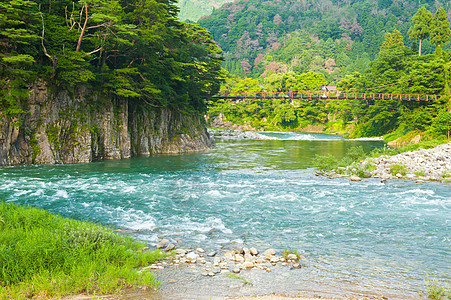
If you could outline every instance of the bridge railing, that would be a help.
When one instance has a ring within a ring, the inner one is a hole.
[[[346,99],[369,100],[386,100],[409,101],[434,101],[439,99],[443,96],[439,95],[417,94],[372,93],[342,92],[303,91],[292,91],[287,92],[266,92],[231,94],[227,92],[223,92],[212,98],[219,99],[226,99],[238,101],[248,99]]]

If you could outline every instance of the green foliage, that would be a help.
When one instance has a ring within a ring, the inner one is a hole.
[[[421,57],[421,41],[429,37],[430,33],[430,26],[432,19],[432,13],[422,6],[412,18],[414,25],[410,28],[408,32],[409,36],[409,39],[420,39],[419,48],[419,54]]]
[[[451,126],[451,112],[449,112],[445,110],[441,110],[433,120],[432,127],[432,131],[436,137],[445,136],[446,136],[448,140],[450,138]]]
[[[248,285],[252,286],[253,285],[253,281],[252,280],[248,280],[242,276],[235,274],[229,273],[228,276],[230,278],[237,279],[242,281],[244,285]]]
[[[289,260],[290,259],[289,256],[291,254],[296,256],[295,262],[296,261],[298,261],[302,256],[302,254],[298,252],[298,249],[289,250],[287,249],[283,251],[282,252],[282,256],[285,260]]]
[[[178,10],[173,1],[159,0],[154,1],[134,0],[122,3],[117,1],[97,0],[60,1],[56,3],[39,1],[11,0],[0,3],[0,82],[0,111],[9,115],[16,115],[21,113],[28,100],[26,93],[36,78],[42,78],[52,89],[66,89],[73,92],[80,86],[90,87],[95,92],[140,101],[154,107],[171,107],[189,111],[204,111],[206,102],[218,92],[223,74],[221,67],[222,62],[221,51],[206,30],[196,25],[179,22],[176,17]]]
[[[394,175],[400,174],[404,176],[405,175],[407,174],[407,170],[405,166],[400,164],[394,164],[390,166],[390,172]]]
[[[263,0],[236,1],[222,6],[222,1],[214,1],[220,8],[214,9],[211,15],[200,19],[199,24],[210,30],[214,38],[221,46],[225,53],[226,62],[223,67],[236,76],[257,78],[268,74],[272,71],[276,73],[282,73],[289,70],[299,73],[315,72],[323,73],[331,85],[346,75],[355,72],[363,73],[371,60],[377,57],[385,34],[396,29],[406,40],[409,35],[415,40],[420,39],[423,54],[434,53],[434,48],[427,39],[423,41],[423,26],[419,25],[425,21],[421,13],[420,2],[411,0],[405,1],[402,5],[395,1],[345,1],[333,0],[328,2],[306,1],[270,2]],[[426,11],[442,6],[449,10],[448,1],[440,0],[433,3],[420,1]],[[413,31],[408,32],[410,27],[416,27]],[[410,21],[415,14],[414,23]],[[406,46],[411,47],[410,41]],[[185,7],[181,6],[182,13]]]
[[[436,279],[430,279],[428,275],[426,283],[426,293],[428,298],[431,299],[443,299],[443,295],[444,297],[448,291],[448,299],[451,299],[450,296],[451,296],[451,292],[449,289],[447,292],[447,287],[442,283],[441,283]]]
[[[329,171],[334,169],[338,167],[339,165],[337,158],[330,154],[326,155],[317,155],[319,154],[315,155],[315,159],[313,164],[315,168],[323,172]]]
[[[86,293],[91,294],[96,293],[100,294],[115,293],[126,287],[146,286],[155,287],[157,283],[154,276],[147,272],[139,272],[136,268],[148,265],[157,260],[161,259],[164,255],[158,251],[142,251],[144,244],[138,243],[127,237],[121,236],[115,233],[111,229],[90,223],[77,221],[55,216],[41,209],[22,207],[14,204],[0,203],[0,264],[1,268],[0,277],[0,298],[23,298],[38,295],[50,297],[60,297],[67,294]]]
[[[430,35],[430,39],[433,44],[437,47],[441,47],[450,40],[451,33],[450,24],[448,20],[448,16],[445,10],[441,6],[435,13],[431,23]]]

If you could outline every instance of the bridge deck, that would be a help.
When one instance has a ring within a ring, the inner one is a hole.
[[[443,96],[439,95],[413,94],[401,94],[379,93],[349,93],[339,92],[335,93],[329,92],[276,92],[272,93],[268,92],[262,92],[258,93],[245,93],[233,96],[226,93],[222,93],[212,98],[219,99],[241,100],[248,99],[341,99],[374,100],[386,100],[409,101],[434,101],[439,99]]]

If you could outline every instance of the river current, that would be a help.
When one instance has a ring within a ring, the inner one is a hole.
[[[179,241],[182,245],[214,250],[229,249],[242,244],[262,250],[273,248],[278,250],[295,249],[306,254],[308,262],[306,278],[327,285],[356,286],[375,291],[389,289],[414,296],[423,290],[427,276],[449,284],[451,280],[451,185],[447,183],[428,182],[423,184],[402,180],[388,180],[385,184],[375,178],[352,183],[347,179],[328,179],[314,176],[313,161],[315,154],[331,154],[341,158],[350,146],[362,145],[366,151],[383,146],[381,141],[347,141],[335,136],[313,134],[269,133],[278,140],[218,140],[215,148],[205,153],[168,156],[140,157],[122,160],[73,165],[38,165],[0,168],[0,200],[44,208],[54,213],[72,218],[92,221],[125,230],[139,230],[135,237],[153,245],[163,237]]]

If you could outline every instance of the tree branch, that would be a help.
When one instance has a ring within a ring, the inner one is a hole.
[[[81,45],[82,40],[84,35],[85,30],[86,30],[88,19],[89,19],[88,14],[88,5],[86,4],[84,5],[85,11],[85,19],[84,24],[77,43],[76,52],[79,52]],[[82,9],[83,11],[83,6]]]

